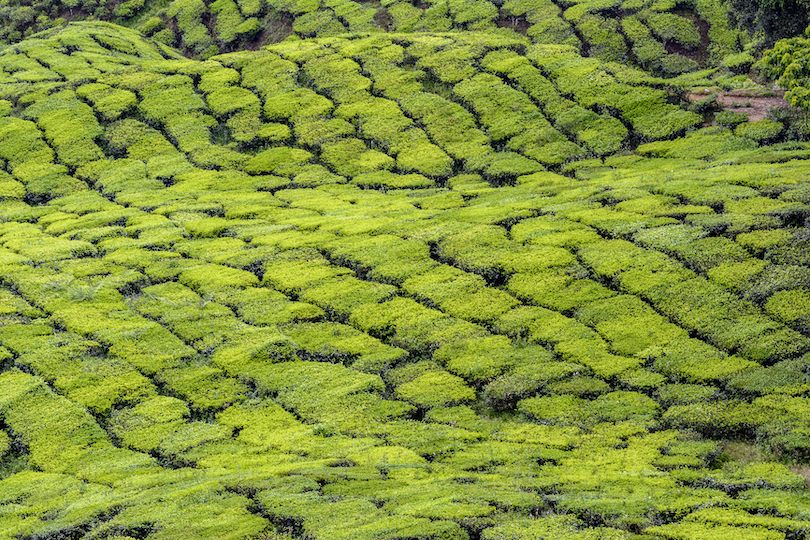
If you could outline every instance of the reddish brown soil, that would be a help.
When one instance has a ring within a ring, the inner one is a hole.
[[[528,30],[531,25],[527,20],[525,16],[518,17],[506,15],[502,13],[495,21],[498,28],[509,28],[522,35],[526,35]]]
[[[783,97],[785,91],[774,91],[769,93],[774,95],[757,95],[750,91],[738,90],[718,94],[717,102],[725,110],[744,113],[749,119],[749,121],[756,121],[764,119],[770,110],[776,108],[790,108],[789,104]],[[692,102],[696,102],[706,98],[706,94],[689,94],[688,99]]]

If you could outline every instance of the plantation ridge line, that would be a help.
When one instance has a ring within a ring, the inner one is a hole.
[[[780,0],[768,9],[743,0],[539,0],[475,1],[224,0],[28,3],[6,2],[0,57],[0,539],[491,540],[784,540],[806,538],[810,529],[810,155],[806,69],[810,40],[771,22],[789,12],[801,23],[803,0]],[[723,110],[722,94],[763,96],[775,83],[786,90],[787,104],[752,122],[742,109]]]

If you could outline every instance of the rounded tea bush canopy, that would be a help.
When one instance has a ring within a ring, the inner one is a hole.
[[[0,539],[489,540],[582,539],[671,540],[804,538],[810,525],[807,464],[810,457],[810,152],[800,110],[762,120],[688,106],[681,96],[754,84],[728,55],[756,54],[747,33],[730,25],[722,2],[613,1],[338,2],[238,0],[150,2],[131,0],[122,3],[6,4],[0,71]]]

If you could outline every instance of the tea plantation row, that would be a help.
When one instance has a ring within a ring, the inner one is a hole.
[[[731,26],[729,7],[722,0],[694,0],[686,3],[669,0],[590,0],[586,1],[510,0],[505,2],[441,0],[419,4],[400,0],[387,0],[377,5],[349,0],[219,0],[208,3],[198,0],[173,0],[169,3],[128,0],[121,2],[90,0],[62,0],[50,2],[9,0],[0,9],[7,21],[0,33],[5,43],[15,43],[35,32],[63,26],[66,20],[97,19],[124,24],[197,57],[207,58],[217,54],[278,42],[291,35],[304,38],[333,36],[349,32],[358,34],[396,32],[498,31],[503,37],[526,35],[535,43],[571,45],[585,54],[607,61],[627,62],[666,75],[673,75],[719,65],[732,73],[746,73],[755,59],[744,45],[749,42],[748,33]]]
[[[805,464],[810,453],[810,351],[807,144],[780,141],[781,125],[773,121],[696,129],[703,118],[676,105],[664,81],[616,64],[581,58],[574,49],[489,34],[382,35],[301,41],[194,62],[127,29],[101,24],[77,23],[18,44],[1,54],[0,200],[0,538],[539,539],[609,539],[802,538],[810,523]]]

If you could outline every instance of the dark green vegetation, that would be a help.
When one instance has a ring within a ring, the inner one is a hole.
[[[810,22],[810,2],[806,0],[730,0],[729,4],[732,9],[733,18],[739,23],[757,34],[769,47],[776,40],[782,38],[788,38],[801,34]]]
[[[432,34],[391,32],[289,41],[258,50],[189,60],[157,40],[105,23],[79,22],[18,42],[0,55],[0,538],[365,540],[708,539],[779,540],[805,538],[810,530],[810,495],[806,489],[810,456],[810,146],[776,120],[753,122],[726,113],[713,125],[679,105],[680,91],[692,84],[737,84],[733,70],[692,73],[666,80],[624,65],[618,47],[583,58],[579,42],[548,44],[506,31],[487,32],[499,10],[484,0],[447,4],[447,20]],[[656,37],[677,28],[684,49],[701,36],[675,20],[674,2],[637,3],[621,25]],[[551,17],[585,33],[591,19],[614,5],[587,1]],[[327,9],[287,8],[325,35],[347,30]],[[415,25],[426,24],[431,7],[392,2],[387,8],[400,31],[409,8]],[[193,4],[173,2],[177,23],[194,25]],[[519,13],[536,26],[548,5],[539,2]],[[222,18],[238,4],[209,4]]]

